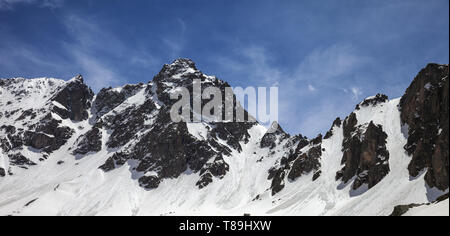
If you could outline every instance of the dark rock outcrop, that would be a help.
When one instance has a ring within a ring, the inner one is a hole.
[[[21,167],[23,168],[27,168],[27,166],[33,166],[37,164],[33,162],[21,154],[19,153],[15,153],[17,154],[8,154],[9,160],[10,165],[15,166]]]
[[[94,113],[95,113],[97,117],[100,117],[112,110],[124,102],[128,98],[136,94],[139,90],[143,88],[143,83],[135,85],[126,85],[119,90],[114,89],[110,87],[101,89],[97,95],[96,98],[93,102]]]
[[[57,107],[53,110],[62,117],[67,117],[75,121],[80,121],[84,120],[88,118],[88,110],[91,106],[91,101],[94,95],[92,91],[84,83],[83,79],[81,74],[65,84],[63,88],[56,94],[54,96],[51,100],[57,102],[67,109],[65,110]]]
[[[263,148],[268,148],[272,149],[274,148],[281,143],[281,142],[290,137],[290,135],[285,132],[278,123],[279,122],[274,122],[271,126],[270,128],[261,140],[260,147]]]
[[[424,204],[410,204],[408,205],[401,205],[395,206],[393,212],[388,216],[401,216],[408,212],[410,209],[421,206],[426,205]]]
[[[160,178],[156,176],[144,176],[140,178],[139,177],[138,183],[139,181],[140,186],[147,189],[154,189],[158,187],[161,182],[161,178]]]
[[[405,149],[412,159],[408,167],[409,172],[411,176],[416,177],[426,168],[427,172],[425,176],[426,183],[431,187],[435,187],[441,190],[448,189],[449,185],[449,77],[449,65],[428,64],[427,67],[420,71],[406,91],[405,95],[401,98],[400,105],[402,122],[409,128],[408,135],[408,141]]]
[[[4,177],[6,174],[5,169],[4,169],[0,167],[0,177]]]
[[[322,149],[321,145],[322,141],[322,135],[320,135],[314,139],[310,141],[310,147],[305,153],[301,153],[295,160],[292,164],[292,166],[288,176],[289,180],[293,181],[302,175],[310,173],[311,171],[315,171],[315,175],[314,180],[320,176],[319,170],[321,166],[320,161],[322,154]],[[299,154],[293,153],[294,156]]]
[[[213,182],[213,177],[217,177],[221,180],[229,170],[229,165],[223,160],[222,156],[217,156],[214,162],[205,164],[203,168],[200,171],[200,180],[195,184],[201,189],[205,187],[210,183]]]
[[[360,111],[361,107],[376,106],[376,105],[384,103],[388,101],[388,96],[383,94],[377,94],[376,96],[369,98],[364,99],[364,101],[357,105],[355,109]]]
[[[236,123],[232,122],[225,122],[221,123],[213,123],[214,127],[211,131],[211,135],[214,139],[218,139],[226,140],[227,144],[233,148],[240,152],[242,151],[242,146],[241,148],[240,142],[248,143],[250,136],[248,130],[253,127],[257,123],[247,122],[240,122]]]
[[[322,136],[320,135],[314,139],[308,141],[306,137],[300,135],[293,138],[295,141],[295,146],[282,157],[278,164],[269,170],[268,180],[272,180],[271,187],[272,195],[274,195],[282,190],[285,186],[285,180],[287,175],[288,180],[293,181],[302,176],[314,172],[313,181],[320,177],[321,172],[320,169],[321,166],[320,161],[322,154]]]
[[[336,127],[340,128],[342,123],[341,119],[339,118],[340,117],[336,118],[332,125],[332,126],[329,131],[325,134],[324,139],[328,139],[332,137],[333,135],[333,131],[334,127]]]
[[[386,144],[387,134],[383,132],[381,125],[376,125],[372,122],[364,125],[356,126],[357,123],[356,114],[352,113],[344,122],[344,126],[343,157],[341,162],[344,166],[336,175],[336,180],[342,179],[343,182],[346,183],[355,177],[352,188],[355,190],[365,184],[370,188],[374,186],[384,178],[389,172],[389,153],[386,148]]]
[[[48,153],[52,152],[59,149],[62,145],[66,144],[67,140],[72,136],[74,132],[70,127],[60,126],[61,121],[55,119],[49,114],[37,123],[29,127],[30,130],[24,132],[24,141],[26,145],[37,149],[41,149]]]
[[[401,205],[395,206],[393,212],[389,215],[392,216],[401,216],[408,212],[411,209],[416,207],[425,206],[425,205],[427,206],[441,202],[449,198],[449,193],[448,193],[439,197],[434,201],[431,203],[421,204],[417,204]]]
[[[272,180],[270,189],[271,189],[272,196],[284,189],[285,185],[285,178],[286,172],[284,169],[280,168],[273,168],[269,170],[269,174],[268,179],[271,180]]]
[[[102,134],[99,128],[97,127],[93,127],[92,129],[85,134],[78,138],[77,143],[78,143],[77,148],[72,152],[76,155],[77,154],[84,155],[90,152],[98,152],[101,150],[102,146]]]
[[[138,180],[141,186],[147,189],[155,188],[165,179],[178,177],[182,174],[188,172],[199,173],[200,178],[196,185],[200,188],[203,188],[212,182],[214,178],[222,179],[229,170],[229,166],[224,160],[224,156],[231,155],[231,148],[239,152],[243,150],[240,144],[249,142],[250,135],[248,131],[257,123],[253,122],[226,122],[202,121],[206,125],[207,133],[206,139],[198,139],[190,133],[186,122],[175,123],[171,120],[170,113],[171,106],[177,101],[170,99],[170,91],[178,87],[184,87],[192,92],[194,80],[201,81],[202,90],[210,86],[217,87],[225,91],[227,84],[215,78],[207,77],[197,70],[193,62],[186,59],[179,59],[169,65],[165,65],[152,81],[146,85],[131,89],[124,95],[114,91],[104,90],[102,96],[94,101],[94,107],[100,115],[104,113],[100,119],[104,126],[112,132],[106,145],[110,148],[122,149],[113,155],[99,168],[105,171],[110,171],[132,160],[133,165],[132,170],[142,175]],[[136,93],[136,89],[140,91],[144,88],[145,103],[135,106],[129,106],[118,113],[114,112],[106,114],[123,101],[126,96]],[[105,102],[110,95],[114,102]],[[201,105],[206,104],[203,99]],[[227,145],[221,144],[222,140]],[[193,101],[191,97],[191,108]]]

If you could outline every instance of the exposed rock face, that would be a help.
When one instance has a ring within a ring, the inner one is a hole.
[[[338,116],[338,119],[337,117],[333,123],[332,127],[330,129],[326,134],[324,137],[324,139],[328,139],[333,136],[333,128],[335,127],[339,127],[337,128],[341,127],[342,122],[340,118]]]
[[[344,122],[344,127],[343,156],[341,163],[345,165],[342,170],[338,171],[336,175],[336,180],[342,179],[343,182],[346,183],[355,177],[352,188],[355,190],[365,184],[370,188],[374,186],[384,178],[389,172],[389,153],[386,148],[386,144],[387,134],[382,129],[381,125],[375,125],[372,121],[371,123],[357,126],[357,121],[356,114],[352,113]]]
[[[93,107],[95,110],[95,114],[100,117],[112,110],[124,102],[128,98],[136,94],[139,90],[143,88],[143,84],[138,84],[136,85],[126,85],[122,88],[120,90],[114,89],[110,87],[101,89],[97,95],[95,100],[93,103]]]
[[[6,174],[5,169],[4,169],[0,167],[0,177],[4,177]]]
[[[70,81],[52,98],[52,101],[56,101],[66,108],[64,109],[57,107],[56,106],[54,111],[59,114],[63,118],[69,118],[75,121],[79,121],[84,120],[88,118],[88,114],[87,110],[91,107],[91,101],[93,97],[93,92],[84,84],[83,77],[80,75]]]
[[[34,129],[34,131],[27,131],[24,134],[24,140],[26,145],[37,149],[41,149],[48,153],[52,152],[59,149],[63,145],[64,145],[74,132],[70,127],[60,126],[61,122],[62,121],[54,119],[50,114],[45,117],[39,122],[29,127],[32,130]]]
[[[274,148],[284,140],[290,137],[290,135],[285,132],[284,131],[277,122],[274,122],[271,126],[271,127],[263,137],[261,141],[260,147],[263,148],[268,148],[272,149]]]
[[[292,167],[289,173],[288,178],[293,181],[299,177],[312,171],[316,171],[315,175],[314,180],[320,176],[319,168],[320,170],[320,158],[322,155],[322,135],[319,135],[316,139],[311,140],[310,147],[307,152],[301,153],[299,157],[292,163]]]
[[[399,205],[395,206],[393,212],[389,215],[392,216],[401,216],[408,212],[411,209],[422,206],[427,205],[431,205],[430,203],[422,204],[418,204],[412,203],[414,204],[404,205]],[[449,198],[449,193],[447,193],[437,198],[432,204],[435,204],[445,200]]]
[[[83,155],[86,154],[90,152],[97,152],[101,150],[102,146],[102,134],[99,128],[98,127],[94,127],[89,131],[83,135],[78,138],[78,143],[77,148],[72,152],[76,155],[77,154]]]
[[[322,149],[321,145],[322,141],[322,136],[320,135],[314,139],[310,140],[300,135],[293,138],[295,145],[292,147],[286,146],[287,152],[276,165],[270,169],[268,179],[272,180],[271,187],[272,195],[274,195],[282,190],[285,187],[286,175],[289,181],[293,181],[302,176],[314,172],[313,181],[320,177],[321,172],[320,169],[321,165],[320,160],[322,153]]]
[[[426,183],[431,187],[436,187],[441,190],[446,190],[449,186],[449,77],[449,69],[448,65],[430,64],[418,74],[402,98],[400,104],[402,122],[409,128],[408,137],[408,142],[405,149],[412,158],[411,162],[408,167],[410,175],[414,177],[418,176],[422,170],[427,169],[425,177]]]
[[[401,216],[408,212],[410,209],[424,205],[425,204],[411,204],[407,205],[401,205],[395,206],[393,212],[388,216]]]
[[[19,153],[15,154],[9,154],[8,156],[10,160],[10,165],[16,166],[27,169],[27,166],[31,166],[36,165],[35,163],[31,161],[27,158],[26,157]]]
[[[285,179],[286,171],[282,168],[273,168],[269,170],[269,174],[268,179],[271,180],[272,180],[271,187],[272,195],[274,195],[284,189],[285,185]]]
[[[108,148],[116,148],[120,150],[111,156],[100,168],[105,171],[110,171],[126,163],[133,163],[132,170],[143,176],[138,179],[141,186],[147,189],[156,188],[165,178],[176,178],[186,172],[199,173],[200,178],[196,185],[202,189],[212,182],[214,178],[223,178],[229,169],[229,165],[225,162],[223,157],[230,155],[232,151],[229,146],[239,152],[242,151],[241,142],[247,143],[250,136],[248,132],[255,124],[250,122],[224,122],[204,121],[202,127],[207,129],[207,136],[199,139],[191,134],[186,122],[175,123],[171,120],[170,113],[171,106],[178,101],[170,99],[170,93],[178,87],[183,87],[192,92],[195,80],[201,81],[201,91],[210,86],[217,87],[224,91],[228,84],[213,77],[208,77],[198,71],[193,62],[187,59],[178,59],[169,65],[165,65],[149,84],[131,87],[127,90],[119,91],[103,90],[100,97],[94,101],[94,108],[98,111],[97,116],[104,126],[112,132],[107,143]],[[129,97],[138,94],[145,101],[137,106],[129,106],[123,109],[115,109]],[[227,145],[220,144],[220,140],[224,141]],[[193,104],[193,98],[191,98],[191,108]],[[207,102],[202,101],[202,106]],[[193,114],[191,109],[191,118]]]
[[[362,107],[375,106],[379,104],[384,103],[388,101],[388,96],[383,94],[377,94],[376,96],[364,99],[364,101],[357,105],[355,109],[358,110],[362,109],[360,108]]]

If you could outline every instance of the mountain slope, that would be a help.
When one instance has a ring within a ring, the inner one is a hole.
[[[102,89],[98,94],[92,94],[80,75],[67,82],[54,79],[18,79],[0,80],[1,98],[0,110],[0,215],[240,215],[247,213],[254,215],[389,215],[396,205],[431,202],[448,192],[448,105],[448,65],[431,64],[422,71],[402,98],[389,100],[383,94],[367,98],[344,120],[336,119],[328,133],[309,140],[301,135],[290,136],[275,122],[269,130],[257,123],[217,122],[210,120],[197,123],[175,123],[170,120],[169,111],[175,101],[168,97],[178,87],[185,87],[192,91],[195,81],[201,81],[202,88],[214,85],[222,90],[230,86],[224,81],[202,74],[189,59],[179,59],[164,67],[149,83]],[[433,124],[434,135],[418,134],[421,124]],[[421,143],[432,144],[424,155],[419,155]],[[421,115],[410,117],[411,109],[417,109]],[[434,103],[431,113],[425,108]],[[237,109],[240,103],[234,102],[233,108]],[[196,116],[191,108],[190,117]]]

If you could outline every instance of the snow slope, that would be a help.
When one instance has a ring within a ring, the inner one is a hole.
[[[352,192],[349,184],[343,186],[340,182],[335,180],[335,172],[341,168],[340,160],[342,156],[341,145],[343,137],[342,128],[334,127],[334,135],[329,139],[324,140],[322,146],[325,150],[321,159],[323,175],[315,182],[311,182],[311,175],[304,176],[293,182],[286,183],[286,189],[272,197],[269,190],[270,182],[267,178],[267,172],[283,154],[282,149],[269,154],[269,150],[259,148],[259,141],[267,130],[261,126],[252,127],[250,143],[242,143],[243,149],[242,153],[235,152],[224,160],[230,165],[230,172],[221,180],[214,181],[210,186],[200,190],[196,188],[195,184],[199,176],[188,172],[176,179],[165,180],[157,189],[147,191],[139,186],[129,170],[129,164],[107,173],[97,169],[105,160],[109,150],[105,147],[100,152],[78,160],[67,154],[71,142],[52,154],[49,160],[20,174],[0,179],[0,215],[183,215],[240,215],[247,213],[254,215],[389,215],[395,205],[414,203],[426,203],[443,193],[426,187],[423,178],[410,179],[407,168],[410,159],[403,150],[406,140],[401,131],[401,124],[397,107],[399,98],[386,103],[356,111],[358,121],[362,124],[372,120],[377,124],[381,124],[388,135],[387,146],[391,154],[390,161],[391,171],[379,184],[364,193]],[[205,138],[205,129],[200,123],[187,126],[200,139]],[[58,166],[57,161],[65,162]],[[76,131],[82,133],[86,128]],[[107,132],[102,139],[107,139]],[[259,195],[259,200],[254,199]],[[87,123],[83,125],[89,127]]]

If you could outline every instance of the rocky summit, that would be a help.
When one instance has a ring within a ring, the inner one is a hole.
[[[425,206],[448,200],[449,176],[449,65],[428,64],[412,81],[403,97],[390,100],[386,95],[380,94],[364,99],[347,118],[336,118],[327,134],[309,138],[300,134],[290,135],[276,122],[268,129],[257,122],[236,122],[236,117],[228,121],[203,120],[193,123],[187,121],[173,122],[170,115],[171,108],[178,101],[170,98],[181,86],[193,92],[195,82],[200,82],[202,91],[210,86],[225,91],[229,84],[213,76],[204,75],[190,59],[178,59],[164,67],[148,82],[101,89],[96,95],[85,83],[83,77],[79,75],[68,81],[49,78],[26,79],[25,78],[0,79],[0,215],[187,215],[242,215],[246,213],[261,215],[388,215],[402,206]],[[233,110],[241,108],[234,95]],[[189,112],[191,118],[197,115],[191,108]],[[225,99],[220,107],[224,108],[229,101]],[[197,97],[190,98],[191,106]],[[403,207],[402,214],[411,207]]]

